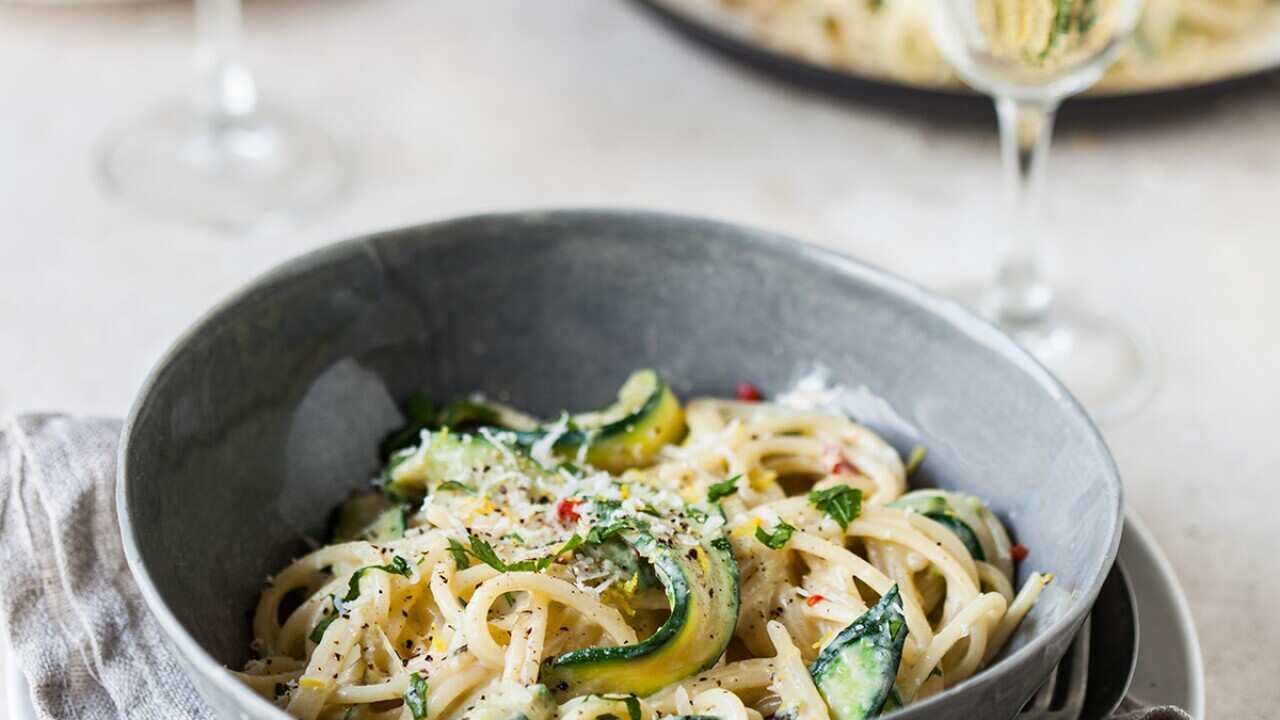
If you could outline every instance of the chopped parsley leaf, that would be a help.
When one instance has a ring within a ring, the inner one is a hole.
[[[620,501],[599,498],[593,500],[597,515],[601,520],[589,530],[585,540],[587,544],[597,545],[611,539],[628,530],[646,530],[649,526],[647,522],[637,517],[623,514]],[[657,511],[649,507],[638,510],[643,513],[657,515]]]
[[[467,549],[454,539],[450,537],[449,542],[449,551],[453,557],[457,571],[470,567],[471,563]]]
[[[327,616],[317,623],[308,637],[314,643],[318,644],[322,641],[324,633],[331,624],[337,619],[338,614]]]
[[[707,503],[714,503],[725,497],[735,494],[738,490],[738,483],[742,476],[736,475],[722,482],[713,484],[708,488],[707,499]]]
[[[586,476],[584,471],[574,463],[565,461],[559,464],[558,469],[567,475],[572,479],[581,479]]]
[[[468,552],[480,561],[501,572],[516,572],[523,571],[528,572],[545,570],[561,555],[571,552],[584,543],[583,538],[575,533],[555,552],[550,555],[537,559],[528,559],[512,563],[507,563],[500,558],[490,543],[485,540],[474,535],[470,537],[470,549],[468,550],[455,542],[451,544],[451,552],[453,545],[457,544],[457,551]]]
[[[629,720],[641,720],[642,714],[639,699],[634,695],[607,694],[601,696],[603,699],[617,702],[620,701],[624,703],[627,709]]]
[[[537,561],[536,570],[544,570],[552,564],[558,557],[571,552],[583,544],[583,539],[575,533],[567,540],[563,546],[553,554]]]
[[[349,580],[348,591],[342,598],[334,598],[335,609],[341,612],[346,604],[351,603],[359,597],[360,593],[359,580],[369,571],[377,570],[406,577],[411,577],[413,569],[403,557],[397,555],[393,557],[392,562],[386,565],[373,565],[362,567],[355,571]]]
[[[771,533],[766,532],[763,527],[757,527],[755,533],[755,537],[763,544],[773,550],[778,550],[785,546],[790,539],[795,529],[794,527],[780,519],[773,532]]]
[[[708,518],[708,514],[699,507],[687,504],[684,510],[684,514],[699,523],[705,523]]]
[[[515,569],[514,565],[520,565],[523,563],[516,563],[513,565],[506,564],[497,554],[491,545],[486,541],[474,535],[470,537],[470,553],[479,560],[501,572],[507,572]]]
[[[440,414],[437,423],[439,427],[455,429],[467,426],[482,425],[492,425],[498,421],[498,412],[490,406],[466,400],[456,400],[448,405]]]
[[[414,720],[424,720],[427,716],[428,685],[425,678],[419,673],[413,673],[409,679],[409,684],[403,696],[404,702],[410,711]]]
[[[808,496],[810,503],[830,517],[844,530],[848,530],[848,525],[860,514],[862,495],[860,490],[846,485],[838,485],[822,490],[811,491]]]
[[[472,495],[477,494],[475,489],[465,484],[455,480],[448,480],[439,484],[436,488],[436,492],[445,491],[460,492],[465,494]]]
[[[622,519],[599,525],[594,525],[588,532],[585,540],[588,544],[597,545],[615,537],[625,530],[631,529],[631,523],[624,519]]]

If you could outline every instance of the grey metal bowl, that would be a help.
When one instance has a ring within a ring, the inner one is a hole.
[[[731,394],[737,381],[750,380],[770,391],[782,389],[816,361],[844,384],[864,385],[881,398],[864,419],[905,452],[918,442],[929,448],[922,481],[986,497],[1032,554],[1023,567],[1053,571],[1058,576],[997,663],[966,682],[894,717],[939,719],[1011,718],[1063,653],[1112,564],[1121,528],[1121,484],[1108,450],[1084,412],[1053,378],[1002,334],[957,306],[877,270],[772,234],[715,222],[642,212],[565,211],[465,218],[351,240],[291,261],[255,281],[202,319],[176,343],[145,382],[127,423],[120,456],[119,516],[130,566],[153,613],[199,688],[225,717],[284,717],[222,669],[241,666],[248,656],[249,615],[264,579],[305,548],[302,537],[320,535],[329,508],[375,472],[377,441],[400,421],[395,402],[419,387],[440,398],[477,390],[543,413],[601,405],[631,368],[661,368],[680,394]]]

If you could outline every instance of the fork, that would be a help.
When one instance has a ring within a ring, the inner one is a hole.
[[[1019,720],[1080,720],[1085,701],[1088,676],[1090,633],[1090,618],[1087,616],[1066,655],[1053,670],[1044,684],[1024,707],[1018,716]]]

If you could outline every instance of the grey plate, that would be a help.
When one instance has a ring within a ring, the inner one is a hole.
[[[1175,573],[1150,531],[1132,510],[1127,515],[1118,561],[1124,563],[1136,595],[1137,612],[1141,626],[1137,668],[1128,691],[1129,696],[1143,705],[1173,705],[1183,708],[1194,718],[1205,718],[1204,669],[1200,646],[1189,604]]]
[[[477,389],[543,413],[602,404],[633,367],[660,367],[679,393],[727,394],[744,378],[776,392],[818,360],[840,381],[874,388],[895,422],[871,423],[904,452],[918,442],[929,447],[923,480],[985,496],[1034,554],[1022,570],[1051,569],[1057,576],[997,665],[939,696],[905,710],[897,717],[939,720],[1012,717],[1066,649],[1112,565],[1120,535],[1121,488],[1114,462],[1090,420],[1057,382],[1005,336],[955,305],[877,270],[772,234],[714,222],[643,212],[572,211],[472,217],[356,239],[291,261],[254,282],[203,318],[175,344],[144,385],[127,422],[120,457],[119,511],[126,552],[144,597],[205,695],[227,717],[282,715],[221,669],[247,659],[248,617],[264,578],[305,548],[303,537],[319,535],[329,508],[376,471],[376,441],[400,422],[395,400],[420,387],[438,398]]]

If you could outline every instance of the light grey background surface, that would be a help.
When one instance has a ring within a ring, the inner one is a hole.
[[[709,215],[780,230],[849,253],[936,286],[982,278],[1001,250],[988,225],[998,186],[994,130],[843,104],[766,82],[683,43],[624,2],[593,0],[427,3],[402,0],[251,2],[247,46],[268,94],[331,128],[349,144],[362,174],[350,202],[283,236],[234,240],[151,219],[101,197],[88,158],[105,127],[184,87],[190,14],[187,4],[166,3],[110,9],[0,8],[0,218],[0,413],[44,408],[122,416],[151,362],[200,312],[257,273],[304,250],[357,233],[478,210],[555,205],[629,205]],[[1273,436],[1280,385],[1280,239],[1280,83],[1271,91],[1206,103],[1163,123],[1077,128],[1058,140],[1052,166],[1049,213],[1058,230],[1055,264],[1065,286],[1125,321],[1148,328],[1162,352],[1163,386],[1143,414],[1105,429],[1128,483],[1128,498],[1169,554],[1190,596],[1205,650],[1208,718],[1270,718],[1279,704],[1280,628],[1272,620],[1280,591],[1276,514],[1280,448]]]

